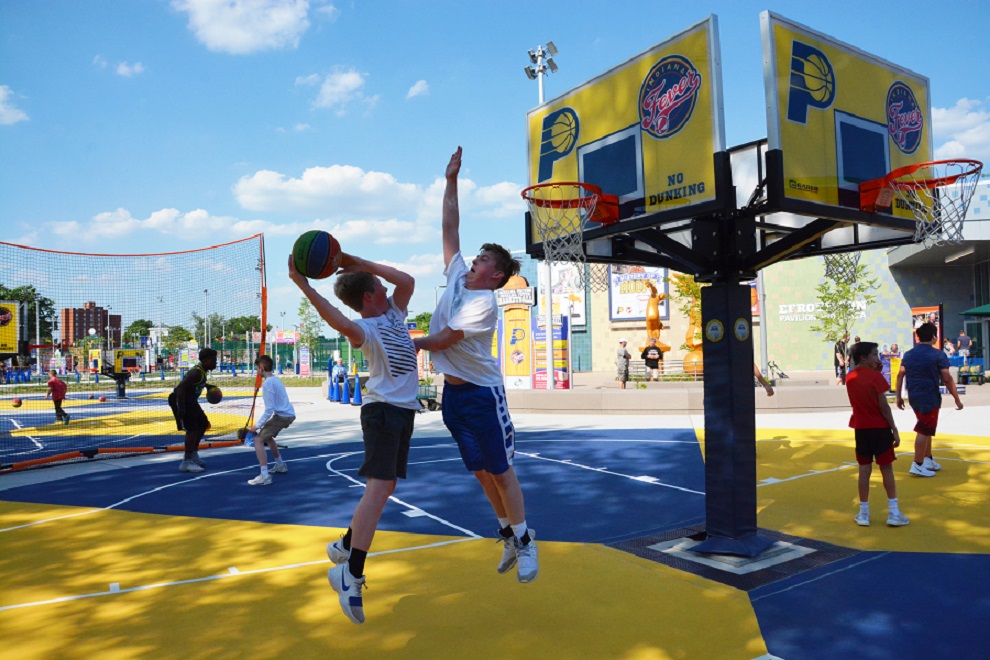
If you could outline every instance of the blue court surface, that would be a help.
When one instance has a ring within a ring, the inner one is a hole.
[[[758,508],[762,532],[797,548],[802,558],[772,566],[718,568],[689,561],[668,547],[704,525],[704,434],[698,418],[686,416],[518,416],[516,465],[540,548],[541,577],[525,586],[494,570],[502,549],[493,539],[497,524],[477,482],[466,471],[438,413],[419,414],[408,473],[386,507],[367,564],[366,625],[356,627],[344,618],[324,575],[330,566],[322,547],[345,530],[364,486],[356,474],[363,458],[356,410],[310,397],[301,403],[299,420],[279,437],[290,469],[267,488],[246,485],[258,471],[253,451],[243,447],[204,452],[209,470],[197,475],[178,473],[176,455],[105,461],[0,476],[0,562],[8,585],[0,596],[0,627],[17,657],[180,657],[325,657],[336,652],[352,657],[480,657],[501,651],[546,657],[877,658],[981,657],[989,642],[990,598],[981,577],[990,569],[990,439],[964,432],[987,408],[961,411],[935,453],[945,468],[935,479],[910,479],[907,454],[896,462],[900,505],[913,522],[904,528],[886,528],[886,502],[876,473],[871,493],[873,524],[866,529],[854,524],[856,480],[846,415],[764,415],[758,435]]]

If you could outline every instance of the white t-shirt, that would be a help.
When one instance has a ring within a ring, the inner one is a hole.
[[[389,310],[383,315],[372,318],[361,318],[354,321],[364,329],[365,341],[360,348],[368,360],[369,372],[365,402],[386,402],[401,408],[418,410],[422,407],[417,400],[418,376],[417,352],[405,323],[407,311],[398,309],[393,299],[389,297]]]
[[[494,292],[490,290],[469,290],[465,288],[465,279],[468,269],[460,253],[456,253],[451,259],[446,271],[447,286],[431,319],[430,334],[440,332],[446,327],[464,332],[464,338],[445,350],[432,352],[432,359],[438,372],[456,377],[476,385],[495,386],[503,384],[503,378],[496,359],[492,354],[492,339],[497,323],[498,315]]]
[[[264,413],[256,425],[260,428],[274,415],[278,415],[282,417],[295,417],[295,412],[293,407],[290,402],[284,385],[279,378],[273,375],[265,378],[262,387],[262,396],[265,409]]]

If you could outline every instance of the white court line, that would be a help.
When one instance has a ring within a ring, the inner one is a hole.
[[[518,454],[539,460],[556,463],[609,475],[622,477],[635,481],[700,495],[704,495],[704,492],[665,483],[640,475],[630,475],[611,471],[603,467],[594,467],[575,463],[567,459],[562,460],[546,458],[537,453],[517,452]]]
[[[323,564],[333,563],[328,559],[306,562],[246,571],[229,568],[227,573],[196,578],[144,585],[123,589],[119,588],[119,583],[112,583],[108,591],[60,597],[41,601],[37,601],[4,606],[0,606],[0,612],[16,609],[67,602],[97,597],[123,594],[212,581],[289,570]],[[408,547],[369,553],[368,557],[429,549],[475,540],[475,538],[464,538],[438,542],[420,546]],[[118,585],[115,590],[112,585]]]
[[[883,552],[854,563],[801,582],[791,585],[782,589],[754,597],[750,597],[751,603],[768,597],[777,595],[814,582],[822,580],[845,571],[860,567],[860,566],[894,553],[888,552]]]
[[[389,497],[389,500],[397,503],[416,513],[417,517],[427,517],[443,525],[461,532],[472,538],[483,538],[482,536],[428,512],[397,498],[394,495]],[[325,464],[328,471],[350,481],[357,486],[365,487],[365,484],[337,469],[332,466],[333,462],[342,458],[362,452],[352,452],[354,453],[339,456],[332,458]]]

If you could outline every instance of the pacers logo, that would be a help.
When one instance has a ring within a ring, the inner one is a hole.
[[[888,133],[901,151],[906,154],[911,154],[915,152],[920,144],[924,125],[924,117],[917,100],[911,88],[901,81],[895,81],[888,90],[886,105],[888,126]]]
[[[697,102],[702,83],[702,77],[688,59],[679,55],[672,55],[662,59],[650,70],[641,87],[639,98],[639,110],[642,130],[659,139],[665,139],[678,133],[690,120]]]
[[[787,116],[788,120],[803,124],[807,122],[807,112],[809,107],[824,109],[829,107],[835,98],[836,84],[834,71],[830,62],[823,52],[799,41],[793,41],[792,46],[790,81]]]
[[[553,163],[571,153],[577,143],[579,132],[579,121],[576,113],[572,108],[566,107],[549,114],[543,119],[538,175],[538,182],[542,183],[551,179],[553,171]]]

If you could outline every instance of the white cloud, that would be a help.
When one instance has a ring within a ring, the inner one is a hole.
[[[373,107],[377,102],[379,96],[366,96],[363,91],[365,84],[365,75],[351,69],[347,70],[339,69],[327,75],[320,86],[320,90],[312,105],[318,108],[336,109],[338,114],[344,114],[346,107],[352,103],[357,102]]]
[[[307,123],[298,123],[293,126],[293,130],[297,132],[303,132],[307,131],[311,129],[311,125]]]
[[[121,61],[117,66],[115,71],[119,76],[126,77],[130,77],[144,73],[144,66],[139,62],[132,64]]]
[[[100,55],[96,55],[93,60],[93,64],[96,68],[100,69],[104,69],[108,67],[109,63],[104,57]]]
[[[303,85],[310,86],[314,86],[319,84],[320,80],[320,76],[314,73],[307,76],[300,76],[295,79],[295,84],[298,86]]]
[[[962,98],[951,108],[932,108],[933,132],[937,142],[942,142],[935,150],[935,159],[966,158],[979,160],[986,163],[990,157],[990,107],[986,101]]]
[[[408,91],[406,98],[409,99],[420,96],[429,95],[429,86],[426,80],[419,80]]]
[[[11,125],[23,121],[29,120],[29,116],[25,112],[14,105],[12,101],[13,92],[7,85],[0,85],[0,125]]]
[[[310,26],[307,16],[310,0],[172,0],[172,7],[178,11],[187,13],[189,17],[188,26],[199,41],[212,51],[241,55],[261,51],[297,47],[301,36]]]
[[[340,14],[340,10],[332,4],[328,3],[323,6],[319,7],[315,11],[328,21],[334,22]]]

